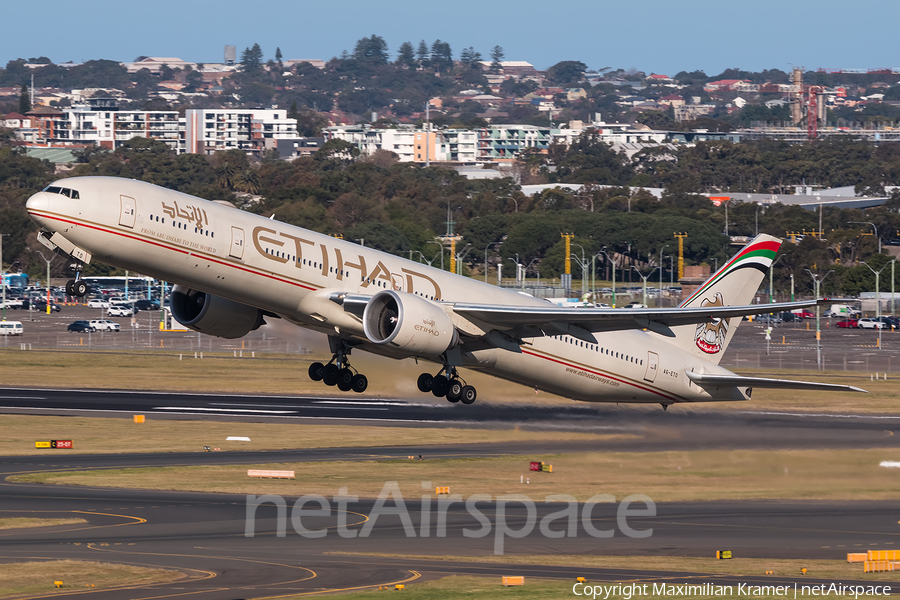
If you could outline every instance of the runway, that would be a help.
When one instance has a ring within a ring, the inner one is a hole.
[[[285,512],[280,521],[277,506],[267,502],[254,511],[253,537],[246,537],[248,512],[246,496],[218,494],[103,489],[0,483],[0,516],[84,517],[88,524],[0,532],[0,562],[68,558],[155,566],[182,571],[185,580],[137,589],[91,591],[90,598],[125,600],[162,597],[225,600],[412,583],[452,574],[521,575],[559,580],[561,589],[569,589],[577,576],[593,582],[687,582],[794,584],[793,576],[741,577],[674,572],[580,567],[579,555],[711,556],[719,549],[730,549],[739,557],[841,559],[848,552],[875,549],[900,549],[900,523],[895,501],[733,501],[658,503],[653,514],[637,514],[626,521],[632,531],[653,533],[647,537],[630,537],[619,524],[617,503],[597,503],[585,521],[583,504],[577,507],[574,528],[566,518],[557,518],[543,530],[540,523],[565,506],[535,498],[533,522],[530,531],[528,505],[493,501],[476,503],[484,522],[463,502],[450,503],[445,510],[445,536],[438,532],[437,500],[405,499],[408,525],[401,514],[374,514],[375,501],[326,499],[330,506],[323,515],[302,516],[302,527],[326,532],[320,539],[301,536],[293,520],[295,498],[285,498]],[[900,418],[882,415],[815,415],[752,411],[718,411],[705,407],[664,412],[660,409],[574,404],[570,407],[480,402],[468,407],[437,402],[317,397],[242,396],[1,388],[0,412],[128,417],[137,412],[164,418],[447,427],[513,427],[633,434],[627,438],[531,443],[501,443],[289,450],[250,452],[22,456],[0,457],[0,477],[29,472],[142,467],[362,460],[419,455],[429,459],[604,451],[643,451],[729,448],[838,448],[897,447]],[[496,565],[478,561],[407,559],[334,553],[381,553],[442,557],[493,555],[502,523],[514,533],[500,536],[503,554],[566,555],[568,566]],[[486,526],[491,525],[487,535],[468,537]],[[78,593],[53,593],[54,597],[79,597]],[[596,531],[613,533],[611,537],[596,537]],[[275,535],[283,522],[284,538]],[[803,583],[818,582],[813,573]],[[348,524],[342,537],[341,518]]]
[[[324,537],[312,539],[299,534],[289,514],[284,537],[278,537],[278,509],[271,503],[255,509],[254,537],[247,537],[247,497],[234,495],[78,488],[3,483],[0,487],[0,516],[77,516],[88,520],[89,524],[0,532],[0,561],[64,558],[120,562],[181,570],[187,580],[144,588],[91,592],[91,597],[113,600],[159,597],[184,597],[214,600],[302,593],[410,582],[453,574],[515,574],[554,579],[569,587],[579,575],[593,582],[740,582],[793,583],[793,577],[732,577],[672,572],[578,567],[578,555],[710,556],[718,549],[730,549],[739,557],[839,558],[849,551],[900,548],[900,533],[895,502],[697,502],[656,504],[655,516],[631,516],[626,523],[636,531],[653,533],[645,538],[627,537],[618,525],[615,504],[597,504],[587,522],[595,529],[614,532],[610,538],[590,535],[582,517],[572,536],[562,519],[549,527],[568,535],[552,539],[536,525],[523,538],[502,537],[505,554],[544,554],[569,556],[571,566],[496,565],[475,561],[450,561],[342,555],[333,553],[378,553],[445,556],[491,555],[496,548],[499,523],[516,532],[526,526],[528,515],[524,504],[507,504],[503,518],[498,513],[498,502],[480,503],[480,511],[494,527],[486,536],[471,538],[464,534],[485,527],[460,501],[446,510],[446,537],[439,536],[434,502],[425,505],[418,499],[404,503],[413,527],[411,536],[399,514],[373,516],[374,500],[349,501],[340,511],[335,498],[327,516],[303,516],[302,526],[310,530],[324,529]],[[4,477],[12,472],[135,465],[131,458],[71,456],[48,465],[46,456],[3,459]],[[354,453],[386,453],[384,448],[323,451],[314,458],[328,460]],[[560,504],[536,504],[536,521],[560,509]],[[155,464],[180,463],[185,456],[159,457]],[[336,526],[343,512],[348,525],[343,536]],[[368,518],[376,521],[367,537],[361,537]],[[430,514],[427,536],[421,525],[425,514]],[[197,454],[203,458],[220,459],[229,457]],[[296,499],[288,498],[285,505],[290,508]],[[53,597],[78,596],[60,593]]]
[[[726,448],[861,448],[876,444],[886,447],[900,446],[900,415],[856,414],[817,414],[754,410],[752,402],[746,403],[746,410],[716,410],[715,405],[680,406],[664,411],[655,405],[643,406],[580,403],[560,404],[529,404],[527,400],[514,404],[481,401],[469,406],[424,397],[420,400],[314,396],[265,396],[114,391],[86,391],[22,388],[0,388],[0,412],[10,414],[128,417],[136,413],[150,415],[152,419],[207,419],[264,422],[296,422],[395,426],[507,428],[517,426],[527,429],[638,435],[631,440],[585,442],[563,447],[561,451],[609,450],[630,451],[683,450]]]

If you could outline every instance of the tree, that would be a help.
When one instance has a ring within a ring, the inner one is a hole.
[[[380,65],[387,64],[389,60],[387,45],[384,39],[379,36],[373,35],[368,38],[362,38],[357,41],[352,58],[359,62]]]
[[[240,62],[245,73],[258,73],[261,69],[263,54],[261,49],[258,43],[255,43],[252,48],[246,48],[242,53]]]
[[[275,60],[280,66],[284,63],[282,62],[283,56],[279,46],[278,48],[277,46],[275,54]]]
[[[411,43],[407,41],[400,45],[398,52],[398,56],[396,62],[397,66],[403,66],[409,68],[414,68],[416,65],[415,51]]]
[[[468,68],[477,68],[482,58],[480,53],[471,46],[462,50],[460,57],[460,61]]]
[[[427,45],[424,40],[421,40],[419,44],[416,52],[416,56],[420,67],[424,68],[428,66],[429,51]]]
[[[562,61],[550,67],[547,71],[547,78],[552,82],[562,86],[572,86],[580,82],[587,67],[582,61]]]
[[[260,182],[257,174],[252,168],[248,167],[237,173],[234,177],[234,189],[237,191],[252,194],[258,194],[260,187]]]
[[[491,56],[492,62],[490,68],[491,73],[496,73],[500,71],[502,67],[501,64],[505,57],[504,52],[501,46],[495,45],[491,51]]]
[[[448,70],[452,68],[453,64],[452,52],[449,44],[438,39],[432,44],[431,51],[431,62],[437,72]]]
[[[27,85],[23,83],[20,90],[19,105],[19,110],[20,114],[25,114],[31,110],[31,106],[28,89]]]

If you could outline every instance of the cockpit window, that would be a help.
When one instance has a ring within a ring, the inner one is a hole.
[[[64,195],[73,199],[81,199],[78,191],[73,189],[65,188],[57,186],[48,186],[42,191],[49,193],[54,193]]]

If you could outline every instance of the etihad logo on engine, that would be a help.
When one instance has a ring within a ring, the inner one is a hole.
[[[421,326],[418,324],[414,327],[416,331],[430,334],[437,337],[441,333],[435,328],[436,324],[435,320],[431,319],[423,319]]]
[[[695,340],[697,347],[705,353],[710,354],[715,354],[720,352],[724,346],[728,328],[728,324],[727,319],[715,318],[708,322],[698,324],[695,336]],[[702,299],[700,307],[713,306],[724,306],[724,300],[721,293],[716,293],[715,300],[711,301],[707,299]]]
[[[437,282],[426,274],[401,267],[400,273],[392,273],[387,265],[379,259],[370,270],[371,256],[368,262],[364,253],[358,253],[352,256],[346,256],[347,249],[329,246],[262,226],[256,226],[252,232],[252,244],[261,257],[282,264],[292,262],[296,268],[301,269],[313,267],[326,277],[333,276],[339,281],[352,281],[358,277],[359,286],[365,289],[382,281],[385,288],[411,293],[416,293],[433,300],[440,301],[442,297],[441,289]]]

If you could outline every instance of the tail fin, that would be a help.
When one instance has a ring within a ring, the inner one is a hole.
[[[709,305],[742,306],[751,304],[758,289],[773,262],[781,243],[781,239],[761,233],[715,273],[689,297],[681,303],[680,308],[699,307]],[[716,319],[702,324],[673,327],[676,336],[670,342],[717,365],[742,319],[737,317],[728,319]]]

